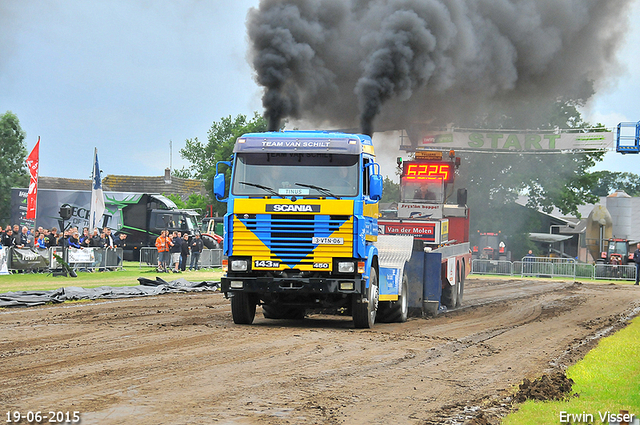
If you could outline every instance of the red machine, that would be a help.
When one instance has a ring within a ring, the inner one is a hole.
[[[625,265],[629,263],[629,261],[633,261],[633,253],[629,249],[629,241],[626,239],[612,238],[605,242],[608,250],[601,252],[601,258],[599,262],[602,263],[614,265]]]
[[[414,237],[414,251],[441,252],[442,303],[448,308],[459,306],[463,295],[464,280],[470,270],[471,253],[469,247],[469,210],[466,204],[466,189],[454,190],[455,170],[460,166],[460,160],[453,151],[449,151],[449,157],[445,158],[443,152],[429,151],[416,152],[416,159],[398,163],[403,167],[400,181],[401,191],[401,200],[398,204],[396,217],[378,219],[379,234],[396,235],[409,235]],[[455,192],[455,203],[448,202]]]
[[[474,245],[472,249],[472,257],[475,259],[504,260],[508,260],[509,254],[506,250],[506,246],[504,242],[501,238],[501,232],[479,232],[478,230],[477,241],[478,245]]]

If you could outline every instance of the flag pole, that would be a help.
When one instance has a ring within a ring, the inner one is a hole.
[[[35,236],[35,230],[37,230],[37,219],[38,191],[36,191],[35,215],[34,219],[34,223],[33,227],[34,231],[34,238]],[[38,167],[36,171],[36,180],[39,185],[39,151],[38,153]],[[39,148],[40,139],[40,136],[38,136],[38,139],[37,144]],[[34,240],[34,246],[38,242]]]

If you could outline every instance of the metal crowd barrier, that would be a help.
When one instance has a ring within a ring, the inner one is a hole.
[[[512,276],[559,277],[596,279],[623,280],[634,281],[636,276],[636,265],[623,265],[589,264],[579,263],[572,259],[537,257],[525,257],[520,261],[511,262],[499,260],[473,259],[471,263],[471,274],[487,274]]]
[[[63,247],[56,246],[44,249],[36,248],[3,248],[3,258],[6,263],[6,270],[9,272],[19,271],[42,272],[61,269],[62,265],[58,261],[56,257],[63,258]],[[67,262],[71,268],[77,271],[114,270],[122,269],[123,249],[118,247],[114,249],[89,247],[80,249],[74,248],[67,248]],[[4,268],[4,264],[0,264],[0,269]]]
[[[512,271],[513,264],[509,261],[499,260],[473,259],[471,265],[471,274],[488,274],[509,275],[513,275],[513,269]]]
[[[222,261],[223,255],[221,249],[209,249],[205,248],[201,253],[198,265],[199,268],[218,268],[222,266]],[[158,253],[156,248],[152,247],[142,247],[140,250],[140,260],[139,267],[158,267]],[[191,254],[189,254],[187,258],[186,268],[188,269],[191,263]]]

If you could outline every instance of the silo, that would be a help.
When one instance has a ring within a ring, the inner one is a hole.
[[[611,213],[613,227],[612,232],[614,238],[627,239],[629,238],[631,231],[632,218],[631,197],[622,190],[618,190],[606,198],[606,209]]]

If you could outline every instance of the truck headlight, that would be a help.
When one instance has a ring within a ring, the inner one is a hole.
[[[231,268],[230,266],[231,271],[247,271],[248,265],[248,264],[247,260],[241,259],[243,260],[237,259],[239,260],[232,260],[231,263]]]
[[[355,272],[355,268],[353,260],[348,262],[338,262],[338,272],[341,273],[353,273]]]

